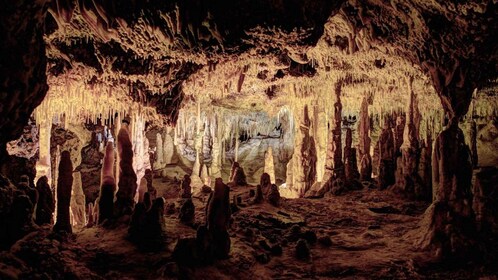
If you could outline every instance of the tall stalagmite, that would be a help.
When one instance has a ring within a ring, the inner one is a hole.
[[[359,141],[358,148],[360,163],[360,179],[363,181],[367,181],[371,179],[372,167],[372,159],[370,153],[371,138],[369,137],[370,131],[370,122],[368,110],[369,101],[367,97],[364,97],[362,102],[360,111],[359,134]]]
[[[104,220],[109,219],[113,217],[113,213],[114,195],[116,188],[115,180],[113,172],[114,168],[114,163],[115,159],[114,152],[113,142],[108,142],[106,146],[101,175],[101,186],[98,205],[99,205],[99,210],[98,223],[102,223]]]
[[[53,228],[54,231],[62,231],[72,233],[72,228],[70,222],[70,209],[71,193],[73,181],[73,169],[69,151],[62,151],[61,156],[60,162],[59,164],[57,188],[57,219],[56,223]]]
[[[409,102],[407,110],[406,121],[403,136],[403,142],[400,148],[401,156],[397,161],[397,166],[398,170],[396,179],[398,187],[404,190],[404,193],[413,198],[420,199],[430,200],[430,190],[423,183],[422,179],[419,175],[420,151],[418,130],[419,132],[419,124],[416,120],[416,116],[419,115],[416,97],[413,88],[413,77],[407,78],[409,97]]]
[[[231,242],[229,234],[228,233],[229,223],[231,215],[230,202],[229,203],[230,195],[229,196],[230,188],[224,184],[221,178],[216,178],[214,192],[211,193],[206,206],[206,226],[211,238],[213,248],[215,255],[219,258],[227,258],[230,251]]]
[[[316,164],[317,158],[314,138],[310,134],[311,121],[308,112],[308,107],[306,104],[303,108],[303,113],[299,120],[299,126],[296,131],[295,139],[294,146],[295,144],[294,153],[291,160],[288,164],[288,169],[291,168],[291,175],[286,179],[288,188],[282,189],[283,196],[291,198],[303,197],[306,193],[316,181]]]
[[[116,216],[131,215],[134,207],[134,198],[137,187],[137,177],[133,168],[133,150],[128,129],[129,123],[125,120],[124,120],[118,134],[118,150],[120,162],[119,165],[119,176],[118,191],[116,194],[116,200],[114,210]]]
[[[38,192],[38,202],[36,206],[36,218],[35,222],[39,225],[46,224],[52,224],[53,220],[53,213],[55,209],[55,202],[53,197],[52,192],[48,183],[48,178],[45,176],[41,176],[38,180],[36,184],[36,188]]]
[[[393,132],[390,125],[390,120],[387,118],[385,121],[384,127],[382,131],[378,141],[379,159],[379,167],[378,184],[380,189],[384,189],[391,185],[395,183],[395,150],[394,137]]]

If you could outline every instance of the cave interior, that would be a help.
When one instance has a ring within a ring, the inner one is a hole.
[[[498,0],[353,0],[255,1],[190,0],[186,1],[6,0],[1,3],[0,21],[0,279],[498,279],[498,55]]]

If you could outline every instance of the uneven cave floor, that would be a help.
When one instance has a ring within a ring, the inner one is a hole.
[[[173,214],[165,214],[166,232],[166,249],[158,252],[142,252],[126,239],[128,226],[122,224],[112,229],[97,227],[77,229],[62,242],[55,240],[47,227],[31,234],[16,244],[12,250],[16,256],[31,259],[32,271],[27,278],[33,279],[32,275],[53,276],[51,269],[60,270],[59,275],[66,279],[292,279],[464,279],[494,279],[497,272],[471,262],[461,264],[437,263],[430,252],[416,251],[414,244],[419,230],[418,226],[428,203],[408,201],[387,190],[366,189],[319,199],[282,199],[280,208],[267,203],[249,205],[249,190],[253,187],[233,187],[230,195],[241,195],[243,203],[238,212],[232,213],[233,221],[230,232],[231,238],[231,251],[229,259],[216,261],[213,265],[190,268],[177,266],[171,256],[178,238],[195,236],[195,229],[178,222],[178,208]],[[295,258],[296,235],[291,234],[297,227],[303,233],[312,230],[319,239],[329,237],[332,244],[325,246],[320,242],[310,243],[311,259],[303,261]],[[158,194],[167,197],[166,205],[173,203],[179,208],[178,188],[172,180],[154,179]],[[196,207],[196,225],[204,221],[204,208],[208,195],[195,192],[193,200]],[[276,256],[264,249],[266,242],[270,247],[279,243],[283,250],[282,256]],[[269,262],[264,264],[260,260],[265,253]]]

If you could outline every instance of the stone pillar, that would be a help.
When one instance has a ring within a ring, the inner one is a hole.
[[[427,209],[424,226],[421,231],[422,235],[418,245],[423,248],[432,248],[438,257],[446,258],[451,257],[467,257],[477,249],[476,242],[478,242],[474,210],[472,208],[473,195],[471,190],[472,180],[472,164],[470,150],[464,140],[464,134],[458,126],[459,120],[467,113],[472,97],[474,79],[466,78],[466,74],[473,70],[468,68],[470,64],[458,63],[447,65],[457,65],[450,71],[445,70],[446,65],[428,66],[436,91],[440,97],[443,108],[449,120],[448,126],[438,135],[435,141],[432,159],[433,192],[434,200],[431,206]],[[443,85],[442,81],[447,81]]]

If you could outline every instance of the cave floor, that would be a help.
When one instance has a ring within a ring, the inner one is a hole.
[[[112,229],[99,227],[75,229],[65,242],[59,242],[50,237],[50,228],[46,227],[25,237],[23,241],[18,242],[13,249],[16,255],[36,256],[42,261],[31,263],[41,272],[64,268],[64,278],[77,279],[273,279],[474,279],[496,279],[489,270],[471,262],[463,265],[437,263],[430,252],[416,250],[414,244],[420,231],[419,225],[428,203],[407,201],[392,192],[369,189],[318,199],[282,199],[280,208],[266,203],[250,205],[249,187],[233,187],[230,194],[242,197],[241,208],[232,214],[233,220],[230,231],[231,239],[231,250],[229,259],[216,261],[213,265],[192,268],[178,267],[171,256],[178,238],[195,236],[195,226],[186,226],[178,222],[177,184],[167,180],[155,179],[154,183],[160,195],[167,197],[165,218],[166,228],[166,249],[156,252],[142,252],[126,239],[128,228],[124,222]],[[296,240],[300,236],[309,239],[311,256],[308,260],[298,260],[295,255]],[[209,195],[201,193],[193,194],[196,211],[195,225],[203,223],[205,217],[203,209]],[[278,244],[282,247],[282,255],[273,255],[268,248]],[[313,231],[320,241],[315,242],[313,237],[306,231]],[[176,203],[176,210],[167,212],[172,203]],[[325,245],[327,237],[332,241]],[[302,234],[296,234],[298,228]]]

